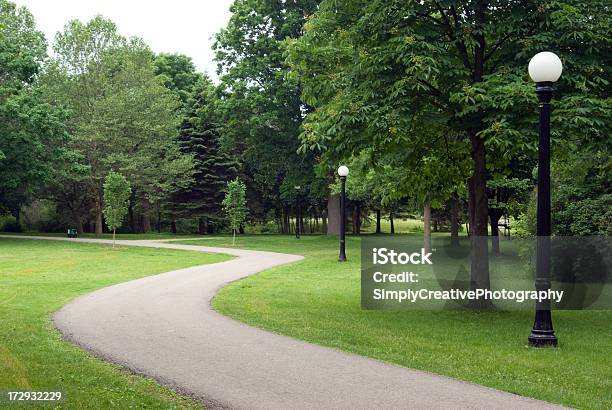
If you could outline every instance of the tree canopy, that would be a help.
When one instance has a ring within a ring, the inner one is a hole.
[[[20,207],[28,202],[50,180],[55,164],[63,160],[63,152],[60,147],[66,136],[64,125],[64,113],[43,99],[36,80],[46,55],[46,42],[42,33],[36,29],[32,15],[24,8],[18,8],[12,3],[5,0],[0,1],[0,210],[9,210],[19,220]]]
[[[104,226],[103,182],[112,170],[125,176],[132,187],[125,230],[144,233],[152,229],[206,233],[228,228],[222,205],[225,185],[238,176],[244,184],[251,224],[263,230],[277,229],[285,234],[298,225],[334,234],[338,219],[336,168],[342,163],[351,167],[347,193],[355,235],[375,211],[379,233],[381,214],[423,216],[427,233],[431,214],[434,223],[450,221],[451,236],[456,239],[467,214],[467,232],[476,238],[491,234],[495,254],[499,243],[499,225],[514,219],[522,232],[531,232],[534,221],[538,104],[527,70],[529,58],[546,49],[560,55],[565,71],[555,86],[552,121],[554,233],[559,234],[599,234],[609,231],[611,102],[609,94],[611,44],[610,7],[606,1],[550,0],[475,0],[371,0],[234,0],[228,24],[213,37],[219,77],[218,83],[198,71],[188,55],[152,52],[142,39],[122,36],[113,22],[99,15],[88,21],[69,20],[52,42],[54,53],[48,58],[46,42],[28,10],[0,0],[0,209],[15,216],[42,202],[56,211],[55,227],[68,225],[100,234]],[[488,251],[475,245],[471,279],[488,284]]]

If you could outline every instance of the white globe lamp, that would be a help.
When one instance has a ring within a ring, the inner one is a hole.
[[[560,59],[556,54],[546,51],[545,52],[541,52],[532,57],[528,66],[528,71],[531,78],[535,83],[544,82],[555,82],[560,78],[563,67]]]

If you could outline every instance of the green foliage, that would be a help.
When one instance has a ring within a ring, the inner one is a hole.
[[[175,54],[161,53],[155,57],[154,63],[155,65],[155,74],[163,77],[164,85],[169,89],[177,93],[182,103],[186,105],[193,92],[195,86],[203,77],[201,73],[197,73],[191,57],[179,54]]]
[[[205,76],[196,84],[188,102],[179,137],[181,153],[192,157],[194,166],[192,174],[192,180],[183,186],[177,185],[173,186],[172,199],[172,212],[175,217],[194,217],[219,218],[221,213],[221,203],[223,199],[223,191],[227,184],[237,173],[237,162],[220,149],[219,135],[220,119],[216,110],[219,102],[213,85]]]
[[[246,219],[248,211],[246,201],[246,185],[238,178],[228,182],[225,192],[225,196],[222,202],[223,208],[227,216],[231,229],[235,232]]]
[[[216,35],[215,49],[221,81],[219,88],[222,95],[220,108],[223,115],[221,134],[224,149],[228,150],[241,164],[241,173],[249,188],[252,215],[264,219],[270,209],[277,209],[290,202],[291,190],[297,179],[302,181],[296,184],[304,186],[315,178],[312,166],[315,160],[313,155],[300,156],[296,152],[299,146],[298,135],[304,112],[308,110],[301,101],[298,82],[288,77],[289,67],[284,61],[285,43],[286,38],[295,38],[301,35],[305,17],[316,10],[318,0],[302,0],[287,2],[268,0],[235,0],[230,9],[233,14],[227,26]],[[318,195],[308,198],[314,202],[321,199]],[[282,182],[287,178],[292,182]]]
[[[606,194],[594,199],[589,198],[566,204],[562,211],[558,212],[555,219],[559,224],[556,230],[559,234],[564,235],[584,236],[585,235],[603,235],[608,236],[612,235],[612,194]]]
[[[431,179],[456,183],[469,177],[470,164],[460,164],[471,144],[476,176],[487,171],[503,170],[512,158],[533,157],[537,146],[537,105],[532,83],[527,76],[527,64],[532,55],[544,49],[555,51],[563,58],[565,68],[554,99],[553,138],[560,154],[570,140],[603,144],[610,127],[610,102],[606,90],[610,74],[610,64],[606,63],[610,48],[610,29],[606,1],[547,1],[542,3],[445,1],[441,2],[331,0],[322,2],[318,11],[308,20],[303,37],[289,42],[288,60],[302,88],[304,101],[316,109],[306,117],[301,134],[302,148],[319,150],[332,160],[357,154],[365,148],[372,148],[377,155],[393,154],[411,165],[401,169],[418,170],[434,163],[424,178],[406,178],[400,186],[407,194],[420,189],[421,193],[438,192],[430,187]],[[474,149],[481,140],[486,143],[486,161],[477,162]],[[484,195],[485,185],[480,183],[478,195]]]
[[[0,0],[0,68],[2,75],[2,80],[0,87],[3,95],[7,90],[20,88],[27,84],[31,84],[34,80],[46,55],[46,43],[43,33],[37,30],[32,14],[25,7],[17,8],[15,4],[7,0]]]
[[[566,161],[560,161],[553,164],[552,197],[552,214],[553,230],[555,234],[567,236],[596,235],[610,235],[612,231],[612,174],[609,167],[610,156],[601,151],[593,150],[591,146],[577,147],[572,157],[568,157]]]
[[[46,56],[46,44],[43,34],[36,30],[32,15],[24,8],[17,9],[14,4],[5,0],[0,0],[0,79],[0,159],[0,211],[8,209],[18,216],[20,207],[31,199],[32,195],[50,181],[53,169],[62,156],[61,145],[66,136],[63,124],[63,113],[55,107],[45,102],[38,87],[34,82],[39,71],[40,65]]]
[[[122,226],[123,221],[128,212],[129,200],[131,193],[130,185],[126,178],[122,175],[111,171],[105,178],[104,187],[104,214],[106,223],[110,230],[114,231]]]
[[[134,192],[133,206],[140,208],[147,219],[150,206],[159,204],[167,197],[171,184],[185,184],[184,179],[190,179],[191,159],[180,152],[176,132],[179,122],[178,112],[181,105],[177,94],[164,86],[167,77],[157,75],[153,54],[143,42],[136,38],[127,39],[119,35],[113,22],[98,16],[88,22],[70,21],[62,32],[58,33],[54,44],[55,56],[50,62],[42,79],[50,102],[65,108],[70,114],[66,123],[70,134],[70,142],[66,145],[76,153],[71,157],[81,165],[58,175],[56,197],[66,202],[72,210],[79,210],[83,201],[93,205],[97,220],[96,231],[101,232],[101,213],[102,179],[112,169],[119,170],[129,176]],[[65,200],[62,192],[82,192]]]

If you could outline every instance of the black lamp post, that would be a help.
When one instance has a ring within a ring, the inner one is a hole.
[[[338,175],[340,176],[341,182],[340,210],[341,215],[340,226],[340,246],[339,261],[342,262],[346,261],[345,247],[346,209],[346,179],[349,172],[349,168],[343,165],[338,168]]]
[[[297,193],[296,198],[297,205],[296,210],[296,238],[300,240],[301,220],[301,209],[300,196],[300,192],[301,186],[297,185],[293,188],[295,188]]]
[[[558,56],[550,52],[542,52],[535,55],[529,63],[529,75],[536,84],[536,93],[538,97],[540,109],[539,126],[538,182],[537,193],[537,231],[536,254],[536,274],[535,287],[537,291],[548,291],[551,286],[551,210],[550,171],[550,103],[553,91],[553,84],[560,77],[562,70],[562,64]],[[528,337],[529,345],[537,347],[557,346],[557,339],[553,330],[550,299],[540,302],[536,302],[536,308],[534,324],[530,336]]]

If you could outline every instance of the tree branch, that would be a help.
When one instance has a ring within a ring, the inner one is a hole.
[[[456,45],[463,61],[464,65],[468,70],[472,70],[472,68],[469,59],[469,55],[466,48],[464,41],[458,38],[455,33],[459,27],[459,23],[458,19],[456,15],[456,11],[454,12],[455,24],[455,31],[453,28],[448,17],[444,11],[444,8],[438,3],[440,2],[434,1],[436,7],[441,14],[443,20],[447,29],[447,33],[449,37]],[[451,13],[453,13],[454,7],[451,6]]]
[[[516,32],[512,31],[511,31],[499,40],[484,57],[484,62],[486,62],[498,48],[510,38]]]

